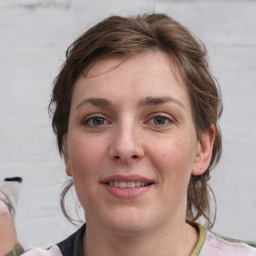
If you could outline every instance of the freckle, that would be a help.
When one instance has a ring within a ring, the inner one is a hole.
[[[165,154],[162,154],[162,157],[165,157]]]

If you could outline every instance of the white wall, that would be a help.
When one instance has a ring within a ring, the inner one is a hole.
[[[24,178],[16,220],[20,240],[26,247],[37,246],[47,246],[59,241],[76,229],[65,220],[61,213],[58,201],[61,187],[66,179],[63,166],[58,154],[47,111],[51,90],[51,83],[65,57],[65,49],[79,34],[98,21],[112,14],[124,15],[147,12],[166,12],[191,29],[206,45],[209,51],[211,67],[222,88],[224,104],[224,113],[221,121],[224,143],[222,160],[213,173],[212,186],[217,197],[218,211],[217,220],[214,230],[227,236],[251,240],[255,240],[256,220],[256,73],[256,1],[160,1],[134,0],[126,1],[112,0],[104,1],[60,0],[56,1],[36,0],[1,0],[0,5],[0,114],[1,121],[0,132],[0,179],[9,176],[19,175]]]

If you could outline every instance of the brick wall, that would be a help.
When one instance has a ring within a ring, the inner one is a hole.
[[[47,111],[52,81],[64,59],[67,46],[83,31],[106,16],[113,14],[124,15],[141,12],[166,12],[191,29],[207,45],[212,69],[222,88],[224,104],[224,112],[221,122],[224,141],[223,156],[220,163],[213,173],[212,186],[216,195],[218,207],[217,221],[214,230],[225,235],[244,239],[255,240],[256,218],[256,84],[256,27],[255,23],[256,9],[256,1],[145,1],[125,1],[111,0],[107,1],[57,0],[15,0],[0,1],[0,115],[1,119],[0,134],[0,159],[1,165],[0,178],[20,174],[24,179],[16,220],[20,239],[26,247],[50,245],[65,237],[76,228],[67,223],[60,211],[58,201],[60,190],[66,179],[63,165],[58,155]]]

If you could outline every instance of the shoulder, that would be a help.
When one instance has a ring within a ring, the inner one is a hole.
[[[256,256],[256,242],[251,242],[238,240],[234,239],[226,238],[217,234],[207,231],[206,233],[205,240],[201,248],[199,256],[217,256],[215,255],[222,256]]]
[[[55,245],[50,248],[51,249],[44,250],[39,248],[35,248],[27,251],[25,252],[23,248],[17,243],[11,252],[10,252],[5,256],[63,256],[58,246]]]
[[[49,249],[48,250],[44,250],[39,248],[35,248],[28,251],[23,254],[20,255],[23,256],[63,256],[58,246],[55,245],[53,246]]]
[[[235,239],[226,237],[213,232],[211,233],[213,234],[217,237],[222,239],[228,242],[236,244],[236,243],[240,244],[243,243],[248,245],[256,249],[256,241],[248,241]]]
[[[57,245],[60,249],[63,255],[64,256],[76,255],[77,256],[83,256],[83,238],[86,227],[85,223],[80,229],[66,239],[57,244]]]
[[[23,248],[20,244],[20,243],[17,242],[11,251],[7,254],[5,255],[8,256],[12,256],[21,255],[25,252]]]
[[[80,256],[84,256],[83,251],[83,237],[85,230],[85,225],[83,225],[80,229],[66,239],[62,241],[56,245],[54,245],[48,249],[44,250],[45,249],[36,248],[29,250],[25,252],[21,245],[17,243],[11,252],[6,255],[7,256],[20,256],[18,255],[25,256],[69,256],[73,255]]]

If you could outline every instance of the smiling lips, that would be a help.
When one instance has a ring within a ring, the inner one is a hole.
[[[142,187],[150,185],[150,183],[143,182],[139,181],[131,181],[127,182],[123,181],[112,181],[107,183],[110,186],[112,186],[120,188],[129,188]]]
[[[114,196],[118,198],[126,199],[130,199],[138,197],[146,192],[151,188],[154,183],[154,182],[146,178],[136,175],[125,176],[121,175],[113,175],[115,176],[108,177],[101,182],[109,193]]]

